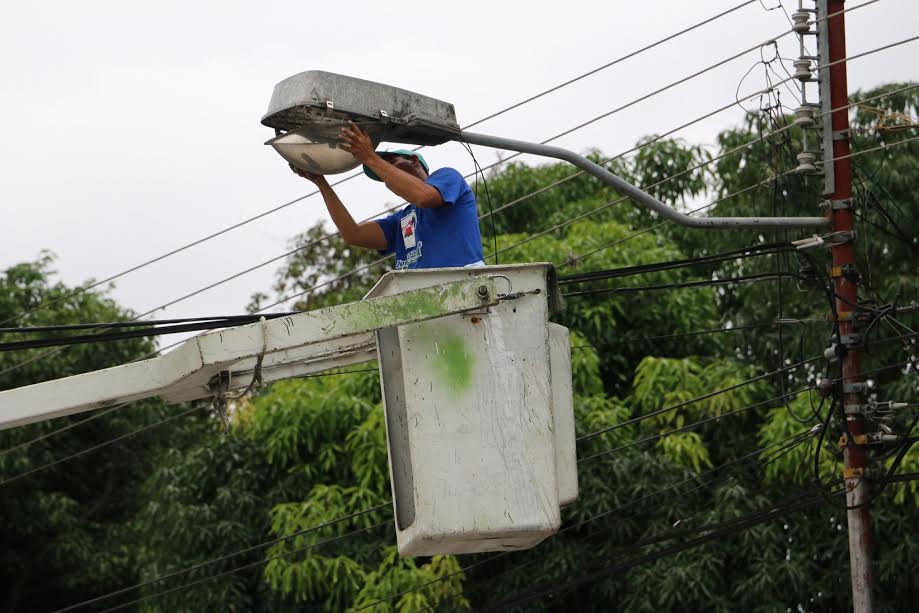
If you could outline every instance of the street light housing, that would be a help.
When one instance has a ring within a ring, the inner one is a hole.
[[[370,135],[375,146],[381,141],[422,145],[438,145],[457,138],[460,133],[452,104],[396,87],[323,71],[306,71],[283,80],[275,86],[268,110],[261,122],[276,130],[276,137],[266,142],[277,150],[287,161],[304,170],[318,174],[336,174],[357,167],[359,163],[351,154],[337,147],[340,142],[339,130],[349,122],[354,122]]]

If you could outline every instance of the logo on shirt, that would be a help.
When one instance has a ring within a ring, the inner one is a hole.
[[[407,269],[417,262],[422,258],[422,252],[423,242],[419,240],[416,247],[406,253],[406,257],[403,259],[397,259],[395,268],[396,270]]]
[[[411,211],[410,213],[402,217],[400,221],[402,238],[405,249],[408,249],[415,247],[417,240],[416,236],[417,220],[417,216],[415,211]]]

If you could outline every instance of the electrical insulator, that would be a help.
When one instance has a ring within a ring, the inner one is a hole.
[[[803,82],[809,81],[812,79],[811,64],[811,60],[805,58],[801,58],[793,62],[795,69],[794,77]]]
[[[815,389],[819,395],[824,398],[829,398],[834,394],[835,388],[834,382],[829,379],[822,379],[816,382]],[[834,345],[826,351],[834,351],[834,360],[830,360],[835,362],[835,345]]]
[[[802,128],[809,128],[813,127],[815,123],[814,116],[814,109],[810,106],[800,106],[795,111],[795,119],[794,124]]]
[[[794,171],[801,174],[806,173],[812,173],[816,172],[816,154],[809,152],[802,152],[797,155],[797,159],[800,165]]]
[[[808,12],[804,11],[798,11],[792,14],[793,28],[794,32],[801,34],[807,34],[810,30],[810,16]]]

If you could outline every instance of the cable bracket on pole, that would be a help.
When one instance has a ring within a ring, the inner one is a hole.
[[[846,130],[834,131],[832,134],[832,141],[850,141],[850,132],[847,128]]]
[[[857,346],[860,346],[862,342],[862,338],[860,334],[854,333],[844,334],[840,335],[840,344],[844,346],[848,349],[851,349]]]
[[[865,393],[869,392],[871,387],[868,383],[864,382],[859,382],[855,383],[843,383],[842,389],[844,394],[854,394]]]
[[[858,320],[857,311],[837,311],[835,320],[830,313],[827,317],[828,321],[844,322]]]
[[[846,198],[848,199],[834,200],[827,199],[820,205],[824,208],[828,208],[833,211],[855,209],[855,204],[852,198]]]
[[[860,478],[864,475],[865,469],[861,467],[848,467],[843,469],[843,478],[846,479]]]
[[[831,278],[844,278],[853,281],[857,281],[859,277],[858,272],[854,264],[844,264],[840,266],[835,266],[831,268]]]
[[[843,432],[838,442],[839,449],[845,449],[850,443],[854,445],[867,445],[869,442],[867,434],[854,434],[850,436]]]

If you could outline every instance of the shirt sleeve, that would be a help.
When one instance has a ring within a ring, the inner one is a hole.
[[[399,223],[399,219],[401,215],[401,211],[396,212],[383,218],[374,220],[381,228],[387,241],[387,248],[378,252],[383,255],[387,255],[394,252],[398,230]]]
[[[442,168],[433,172],[424,182],[436,188],[440,194],[444,204],[452,206],[459,200],[465,190],[470,189],[465,180],[459,172],[452,168]]]

